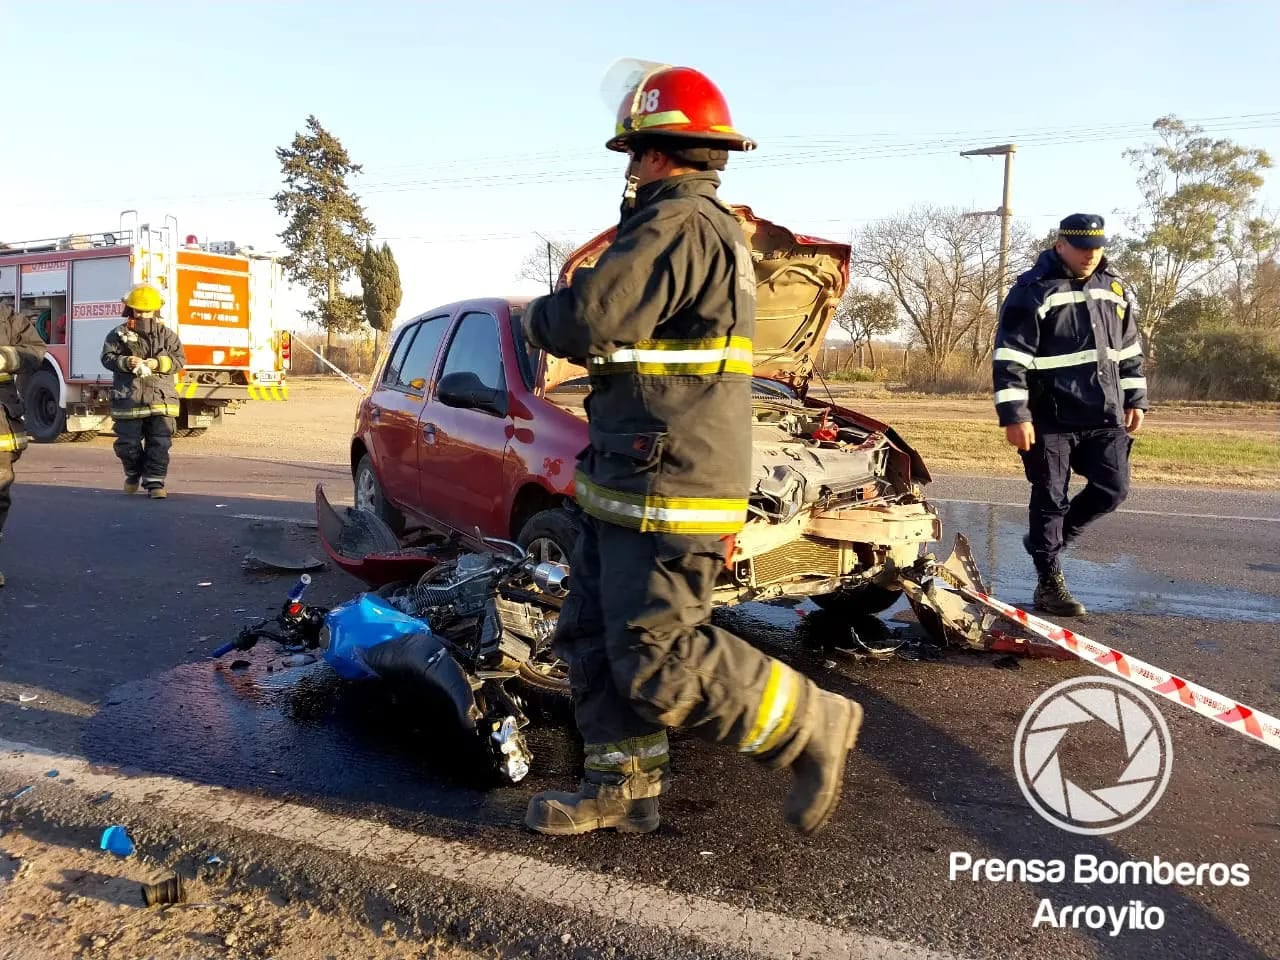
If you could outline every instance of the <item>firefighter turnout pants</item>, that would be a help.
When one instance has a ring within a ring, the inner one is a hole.
[[[115,442],[114,451],[122,463],[127,481],[140,483],[146,490],[164,486],[170,461],[170,450],[176,423],[174,418],[162,416],[150,416],[141,418],[116,419],[114,423]]]
[[[11,505],[11,490],[15,477],[13,466],[20,455],[16,452],[0,451],[0,536],[2,536],[5,524]]]
[[[1026,477],[1032,488],[1029,506],[1029,546],[1038,573],[1042,575],[1058,569],[1060,551],[1097,518],[1118,508],[1128,496],[1130,477],[1130,452],[1133,441],[1122,426],[1072,432],[1036,432],[1036,441],[1029,451],[1020,452]],[[1074,498],[1067,498],[1072,472],[1084,477],[1088,483]]]
[[[14,467],[28,441],[21,422],[15,422],[9,419],[2,408],[0,408],[0,536],[2,536],[5,524],[11,505],[11,489],[15,479]]]
[[[686,727],[704,739],[730,743],[743,752],[776,766],[798,734],[808,705],[819,691],[807,678],[710,622],[713,585],[724,563],[723,543],[715,537],[643,533],[582,516],[583,529],[571,559],[572,587],[562,609],[555,639],[555,651],[569,663],[576,722],[585,744],[585,780],[627,786],[631,797],[658,796],[668,764],[667,727]]]

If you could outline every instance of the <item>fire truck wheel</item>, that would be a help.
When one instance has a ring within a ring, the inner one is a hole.
[[[49,368],[43,368],[31,375],[24,386],[23,393],[26,431],[35,442],[49,443],[69,440],[74,436],[66,431],[66,415],[59,402],[59,385],[57,375]]]

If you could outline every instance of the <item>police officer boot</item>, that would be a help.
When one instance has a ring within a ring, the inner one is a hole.
[[[1087,610],[1070,592],[1060,569],[1056,569],[1041,573],[1034,595],[1034,608],[1038,611],[1061,616],[1083,616]]]
[[[605,829],[626,833],[649,833],[659,826],[658,797],[663,791],[669,763],[669,748],[665,730],[654,734],[603,744],[586,744],[584,777],[576,793],[549,791],[537,794],[529,802],[525,820],[526,826],[539,833],[556,836],[574,835]]]

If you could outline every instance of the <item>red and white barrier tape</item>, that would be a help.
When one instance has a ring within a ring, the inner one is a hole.
[[[959,585],[958,591],[970,600],[978,602],[1024,626],[1037,635],[1118,676],[1276,749],[1280,749],[1280,720],[1225,697],[1213,691],[1044,620],[987,595]]]

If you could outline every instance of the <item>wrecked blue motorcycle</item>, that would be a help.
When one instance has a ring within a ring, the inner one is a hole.
[[[277,643],[283,652],[298,654],[314,651],[345,681],[380,680],[425,701],[444,704],[467,734],[477,739],[499,783],[516,784],[527,776],[533,758],[523,731],[530,723],[520,692],[566,699],[569,695],[567,668],[550,650],[559,604],[568,591],[568,569],[561,564],[538,562],[514,542],[482,537],[486,551],[439,556],[416,581],[393,581],[329,609],[302,602],[310,577],[304,574],[274,617],[243,628],[236,639],[213,652],[214,659],[235,651],[247,651],[263,638]]]

